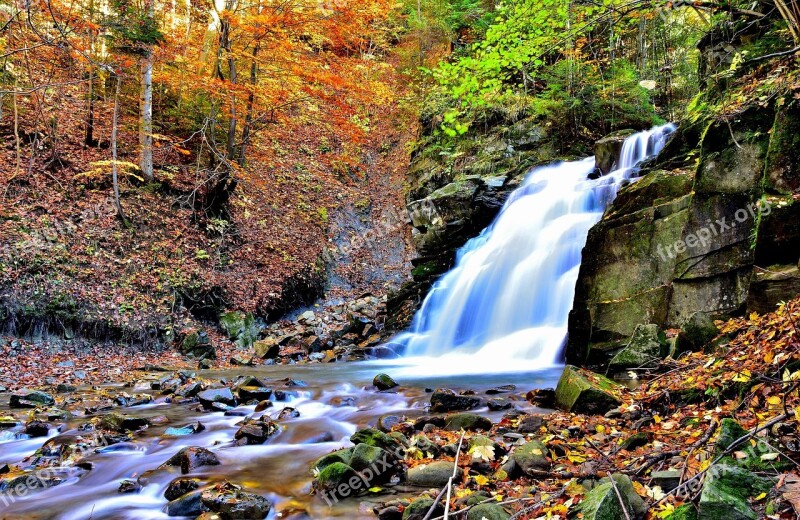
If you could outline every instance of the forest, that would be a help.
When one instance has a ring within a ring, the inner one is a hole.
[[[0,520],[235,519],[697,520],[800,519],[800,1],[786,0],[8,0],[0,3]]]

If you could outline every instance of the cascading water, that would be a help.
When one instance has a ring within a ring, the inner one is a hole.
[[[469,374],[537,370],[559,365],[582,254],[590,227],[600,220],[605,209],[614,199],[623,182],[635,177],[640,163],[660,152],[675,127],[668,123],[625,139],[615,171],[593,180],[587,178],[595,169],[595,157],[578,161],[557,163],[531,170],[521,187],[511,194],[493,223],[459,250],[455,266],[434,285],[415,317],[410,331],[395,338],[392,342],[404,345],[410,368],[404,372],[410,376],[418,366],[420,376],[434,363],[438,372]]]

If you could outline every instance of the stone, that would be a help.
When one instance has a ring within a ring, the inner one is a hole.
[[[196,490],[183,495],[169,502],[166,507],[166,511],[169,516],[192,517],[196,517],[205,511],[202,501],[202,490]]]
[[[483,504],[478,504],[470,509],[467,515],[467,520],[508,520],[511,516],[503,507],[498,504],[485,503]]]
[[[543,416],[537,415],[530,415],[524,417],[521,419],[517,428],[517,432],[522,433],[538,433],[541,427],[544,423],[544,419]]]
[[[609,371],[622,371],[631,368],[649,368],[656,367],[661,359],[666,355],[666,340],[664,334],[657,325],[648,324],[646,325],[638,325],[635,329],[632,336],[625,347],[612,358],[609,364]]]
[[[696,351],[701,350],[717,336],[719,335],[719,330],[714,323],[713,319],[706,313],[702,312],[694,312],[683,325],[679,338],[682,348],[684,344],[691,349]]]
[[[260,520],[267,517],[272,507],[272,502],[260,495],[245,491],[239,486],[227,482],[223,482],[202,491],[201,496],[202,504],[211,511],[218,514],[222,520]]]
[[[279,341],[275,338],[270,337],[262,340],[256,341],[253,345],[255,356],[261,359],[272,359],[277,357],[280,353],[280,346]]]
[[[492,398],[487,401],[487,405],[490,411],[498,411],[511,409],[515,406],[512,401],[506,398]]]
[[[720,421],[719,429],[714,446],[714,454],[717,456],[725,452],[737,440],[743,437],[748,433],[735,419],[729,418],[725,418]]]
[[[388,390],[397,387],[398,385],[389,375],[382,373],[375,376],[373,380],[373,385],[380,390]]]
[[[650,441],[647,434],[643,432],[641,432],[630,436],[625,439],[620,446],[620,448],[628,451],[632,451],[640,447],[647,445]]]
[[[491,430],[492,426],[492,421],[485,417],[471,413],[457,413],[447,416],[446,419],[444,429],[451,431],[458,431],[462,429],[469,431],[474,431],[478,430],[487,431]]]
[[[377,422],[377,428],[381,431],[387,433],[391,431],[393,427],[399,424],[403,421],[403,418],[399,416],[391,414],[386,414],[381,416],[380,416]]]
[[[103,429],[121,432],[130,431],[135,431],[144,428],[150,424],[146,418],[135,417],[115,412],[112,412],[101,417],[99,421],[98,426]]]
[[[470,410],[479,407],[482,403],[481,399],[475,396],[465,395],[460,395],[449,389],[438,389],[432,394],[430,402],[431,403],[430,410],[435,413],[454,411]]]
[[[635,130],[629,129],[617,131],[602,138],[594,143],[594,153],[597,167],[602,175],[606,175],[612,171],[616,165],[619,158],[623,143],[627,138],[635,133]]]
[[[49,433],[51,425],[45,422],[37,420],[33,420],[26,424],[25,428],[23,432],[27,435],[33,438],[36,437],[46,437]]]
[[[237,402],[233,394],[229,388],[224,387],[222,388],[217,388],[209,389],[199,393],[197,395],[204,409],[209,410],[214,410],[214,403],[220,403],[229,406],[236,406]]]
[[[434,505],[434,499],[426,495],[415,499],[415,500],[404,509],[402,520],[423,520],[426,516],[428,512]],[[434,515],[430,518],[435,518],[442,515],[444,512],[444,507],[439,500],[434,509]]]
[[[437,461],[429,464],[419,465],[411,468],[407,471],[406,480],[412,485],[423,487],[441,487],[445,485],[453,474],[454,466],[453,462],[443,461]],[[459,481],[463,475],[463,470],[457,467],[454,481]]]
[[[199,360],[212,359],[216,359],[216,351],[207,334],[204,330],[190,331],[182,340],[179,347],[179,351],[188,357],[196,358]]]
[[[279,426],[267,417],[263,416],[256,420],[250,420],[246,422],[240,428],[234,435],[234,439],[241,445],[254,445],[263,444],[270,437],[279,431]]]
[[[181,477],[173,480],[167,487],[164,493],[164,497],[169,501],[174,500],[190,492],[197,490],[202,485],[198,479]]]
[[[175,395],[188,398],[194,397],[198,395],[204,389],[204,385],[199,382],[191,382],[193,383],[188,383],[181,386],[175,391]]]
[[[445,423],[445,417],[441,416],[433,416],[425,415],[417,418],[414,423],[414,430],[422,430],[427,424],[431,424],[435,426],[440,428],[444,427]]]
[[[51,406],[55,405],[55,399],[50,395],[44,392],[38,391],[22,391],[11,394],[9,405],[10,408],[35,408],[41,406]]]
[[[269,400],[273,393],[272,389],[264,387],[250,386],[240,386],[237,391],[240,401],[244,403],[252,401],[262,401]]]
[[[347,448],[345,449],[341,449],[330,453],[320,458],[312,465],[312,469],[319,471],[321,471],[327,467],[335,463],[342,463],[348,466],[352,457],[353,448]]]
[[[118,493],[124,494],[131,493],[137,493],[142,490],[142,486],[138,481],[126,479],[121,482],[118,488]]]
[[[620,405],[621,401],[617,396],[620,386],[607,378],[567,364],[557,385],[555,398],[557,407],[569,412],[588,414],[603,414]]]
[[[758,476],[747,470],[736,466],[723,464],[715,464],[707,473],[698,505],[698,520],[716,520],[720,519],[731,520],[755,520],[760,517],[749,506],[748,499],[761,493],[769,492],[773,485],[771,481]]]
[[[537,440],[533,440],[515,448],[511,455],[516,465],[523,473],[528,474],[529,471],[546,471],[550,469],[551,464],[547,457],[548,451],[545,445],[541,442]]]
[[[315,488],[321,492],[335,495],[340,487],[344,487],[348,492],[348,494],[355,494],[350,484],[351,481],[356,482],[361,482],[361,478],[352,467],[342,462],[333,462],[320,471],[315,481]]]
[[[650,476],[652,482],[651,486],[658,486],[666,493],[673,490],[679,486],[682,478],[682,472],[678,470],[664,470],[660,471],[653,471]]]
[[[205,448],[199,447],[185,447],[165,462],[161,467],[179,467],[184,475],[199,467],[206,466],[213,466],[221,464],[218,457],[212,452]]]
[[[644,517],[648,508],[640,496],[636,493],[630,480],[627,476],[615,473],[612,477],[624,505],[624,510],[616,491],[608,478],[601,479],[596,487],[590,490],[584,498],[570,513],[570,518],[574,518],[579,515],[582,520],[619,520],[628,517],[632,519]]]
[[[393,454],[397,450],[399,446],[398,442],[387,434],[376,429],[370,428],[365,428],[356,432],[350,437],[350,441],[356,445],[364,443],[369,446],[378,447],[383,449]]]

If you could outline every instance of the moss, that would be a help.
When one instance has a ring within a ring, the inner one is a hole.
[[[356,432],[350,437],[350,441],[357,445],[362,443],[368,445],[366,446],[378,447],[391,452],[398,448],[398,444],[396,440],[385,433],[372,428],[366,428]]]
[[[335,463],[349,464],[352,457],[353,448],[348,448],[335,451],[320,458],[314,463],[313,468],[321,471]]]
[[[321,471],[317,477],[317,485],[318,489],[327,490],[336,490],[340,485],[347,484],[349,489],[349,481],[353,478],[360,478],[352,467],[341,462],[334,462]]]
[[[555,398],[557,406],[575,413],[604,413],[621,403],[617,395],[620,387],[608,378],[568,365],[565,369],[557,385]]]
[[[697,512],[694,505],[690,504],[686,504],[678,507],[671,513],[664,520],[697,520]]]

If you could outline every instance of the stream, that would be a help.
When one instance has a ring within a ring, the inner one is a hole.
[[[20,519],[99,520],[193,518],[168,516],[164,510],[167,503],[164,492],[170,482],[181,475],[177,467],[153,471],[182,448],[194,445],[209,448],[219,457],[222,465],[198,468],[187,475],[211,482],[230,480],[269,498],[275,504],[269,518],[374,518],[369,496],[340,502],[332,507],[310,494],[312,462],[335,449],[351,445],[348,439],[357,429],[375,425],[380,415],[394,414],[412,417],[424,414],[433,388],[445,387],[485,394],[486,390],[503,385],[516,385],[516,390],[504,396],[515,400],[518,410],[534,410],[524,397],[526,392],[534,388],[554,387],[561,370],[554,368],[532,373],[492,374],[465,378],[460,376],[397,378],[401,386],[392,391],[377,392],[370,384],[378,372],[403,373],[403,365],[367,362],[329,365],[277,366],[220,371],[203,371],[197,374],[207,380],[232,379],[240,375],[253,375],[273,389],[284,388],[287,394],[285,401],[277,401],[263,413],[275,418],[285,406],[296,409],[300,417],[277,419],[282,430],[262,445],[235,446],[232,439],[243,417],[217,412],[198,411],[198,403],[172,404],[170,398],[150,389],[150,380],[143,380],[133,388],[118,386],[102,387],[112,395],[121,391],[152,394],[153,403],[114,409],[132,416],[150,418],[166,416],[168,424],[151,426],[135,436],[133,441],[91,450],[83,459],[93,465],[90,471],[72,468],[59,475],[65,481],[59,485],[20,496],[0,493],[0,516],[3,520]],[[77,417],[67,421],[53,423],[48,438],[28,438],[17,429],[0,431],[0,465],[18,463],[35,453],[44,443],[85,433],[78,429],[88,417]],[[167,436],[164,430],[198,422],[206,426],[203,432],[185,436]],[[137,493],[122,494],[117,490],[125,479],[135,480],[144,474],[148,483]],[[484,408],[473,411],[497,421],[505,412],[491,412]],[[260,417],[253,406],[240,406],[233,412]],[[80,388],[74,397],[91,397],[96,391]],[[299,510],[298,516],[276,516],[278,512]],[[286,387],[286,378],[308,385]],[[8,415],[8,404],[5,400],[0,407],[0,415]]]

